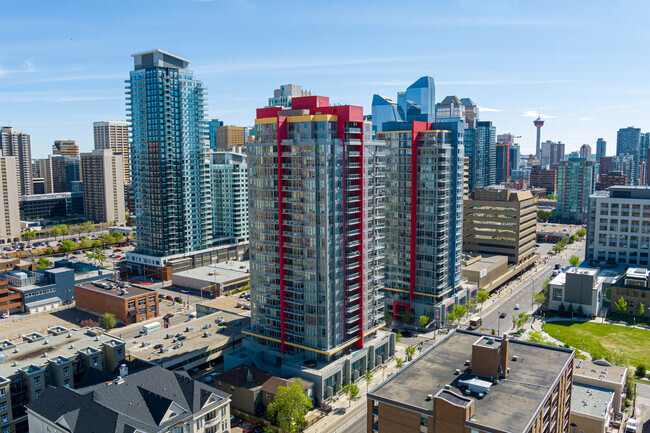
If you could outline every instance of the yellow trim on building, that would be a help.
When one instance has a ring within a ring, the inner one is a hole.
[[[290,123],[303,122],[307,122],[312,121],[310,122],[323,121],[338,121],[338,115],[303,115],[301,116],[291,116],[286,119]]]
[[[255,123],[256,125],[263,124],[272,124],[277,123],[277,117],[270,117],[268,118],[263,118],[255,119]]]

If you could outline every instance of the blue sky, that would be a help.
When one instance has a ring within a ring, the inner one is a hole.
[[[615,152],[616,129],[633,125],[650,132],[650,49],[649,2],[632,1],[385,1],[277,1],[225,0],[206,1],[174,0],[97,1],[3,0],[0,30],[0,123],[24,130],[32,135],[32,155],[41,158],[49,153],[54,139],[76,139],[82,151],[92,150],[92,121],[125,120],[124,83],[132,66],[132,53],[159,48],[190,60],[196,76],[208,86],[208,117],[223,119],[227,124],[252,125],[256,111],[280,84],[296,83],[337,103],[362,105],[368,113],[373,92],[391,97],[424,74],[435,77],[437,103],[447,95],[470,97],[482,108],[481,120],[493,120],[499,133],[512,132],[519,136],[524,152],[534,151],[535,129],[531,121],[540,113],[547,121],[541,138],[564,141],[569,152],[588,142],[595,151],[595,138],[604,137],[608,142],[608,155]]]

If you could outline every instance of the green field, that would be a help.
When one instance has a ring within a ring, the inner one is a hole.
[[[588,352],[597,358],[604,358],[607,352],[618,352],[622,349],[623,355],[629,359],[630,365],[635,367],[642,363],[650,367],[650,331],[641,329],[634,329],[623,326],[603,324],[588,322],[557,321],[544,324],[544,329],[552,338],[558,338],[559,330],[559,340],[577,349],[582,349],[584,340],[584,350]]]

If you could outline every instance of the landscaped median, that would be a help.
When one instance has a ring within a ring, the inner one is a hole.
[[[631,366],[635,367],[641,364],[650,365],[650,330],[610,324],[604,324],[593,322],[563,321],[554,321],[543,324],[544,331],[550,336],[581,350],[584,342],[584,350],[592,355],[594,359],[605,358],[609,352],[618,354],[622,351],[623,356],[628,359]]]

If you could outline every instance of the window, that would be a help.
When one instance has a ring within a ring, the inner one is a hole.
[[[93,358],[92,361],[92,365],[95,367],[99,366],[98,365],[98,358]]]
[[[8,414],[2,414],[1,418],[0,418],[3,424],[4,423],[8,422]]]
[[[139,299],[138,300],[138,305],[141,306],[145,305],[146,303],[146,298],[141,298]]]
[[[224,405],[221,409],[221,416],[222,418],[226,416],[226,408]]]
[[[202,428],[203,426],[203,418],[199,418],[196,422],[196,428],[197,430]]]
[[[70,387],[70,379],[66,379],[64,382],[64,386],[69,387]]]
[[[6,392],[4,388],[2,389],[0,389],[0,398],[4,398],[6,396]]]
[[[0,411],[3,411],[7,409],[7,402],[1,402],[0,405]]]
[[[151,303],[155,304],[155,298],[156,300],[155,296],[150,296],[149,299],[149,303]]]
[[[228,424],[229,420],[225,420],[223,421],[222,422],[222,431],[226,431],[228,428]]]
[[[40,386],[41,382],[41,379],[38,375],[36,378],[35,376],[34,382],[34,386]]]
[[[117,352],[117,357],[120,358],[123,356],[123,349],[118,349]]]
[[[556,301],[562,301],[563,294],[563,290],[560,288],[554,288],[553,291],[553,300]]]
[[[135,301],[132,301],[128,302],[128,309],[132,309],[135,308]]]
[[[69,376],[69,372],[70,368],[68,367],[64,367],[63,370],[63,376],[65,377]]]
[[[43,390],[36,390],[35,393],[35,398],[37,398],[41,395],[42,391]]]

